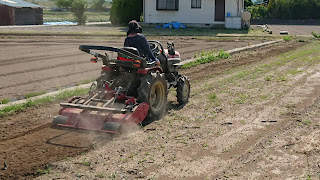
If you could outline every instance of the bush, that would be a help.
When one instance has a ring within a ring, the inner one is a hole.
[[[266,6],[262,5],[259,5],[255,6],[250,6],[246,9],[251,13],[251,18],[253,19],[257,19],[266,18],[268,14],[268,11]]]
[[[110,17],[111,23],[115,25],[126,24],[133,19],[139,21],[142,13],[143,7],[143,1],[141,0],[113,0],[112,4]]]
[[[312,34],[315,38],[320,39],[320,33],[312,32]]]

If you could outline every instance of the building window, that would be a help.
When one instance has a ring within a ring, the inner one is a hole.
[[[159,0],[155,1],[157,2],[157,10],[178,10],[179,4],[179,0]]]
[[[201,0],[191,0],[191,8],[201,8]]]

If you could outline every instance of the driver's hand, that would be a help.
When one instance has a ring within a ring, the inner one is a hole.
[[[160,62],[157,58],[156,61],[156,62],[158,66],[160,66]]]

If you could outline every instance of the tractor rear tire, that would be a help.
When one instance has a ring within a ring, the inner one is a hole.
[[[181,76],[178,78],[177,85],[177,100],[179,104],[186,104],[188,102],[190,94],[190,84],[189,79],[185,76]]]
[[[138,89],[138,95],[137,102],[147,102],[149,105],[149,116],[156,118],[157,118],[161,117],[166,109],[167,103],[167,84],[165,80],[164,74],[162,74],[158,71],[156,72],[152,72],[142,77],[140,85]]]

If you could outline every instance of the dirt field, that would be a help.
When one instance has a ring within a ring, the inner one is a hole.
[[[312,36],[311,32],[320,32],[320,26],[318,25],[271,25],[269,24],[268,26],[272,31],[274,35],[279,35],[280,33],[280,31],[288,31],[289,33],[289,35],[305,35]]]
[[[181,71],[191,79],[192,87],[190,102],[185,107],[177,106],[173,90],[169,94],[169,103],[168,114],[162,119],[152,122],[141,129],[137,127],[135,131],[123,136],[114,136],[82,132],[78,132],[51,128],[51,120],[57,113],[59,108],[58,103],[44,105],[39,108],[29,109],[24,112],[0,119],[0,128],[1,134],[0,145],[0,164],[7,163],[7,169],[0,171],[0,179],[27,179],[43,174],[39,179],[149,179],[295,179],[320,178],[320,132],[319,115],[320,99],[319,82],[320,42],[289,42],[269,46],[265,48],[241,53],[234,55],[228,59]],[[66,69],[76,68],[71,64]],[[19,44],[19,40],[15,40],[15,44]]]
[[[91,56],[83,52],[79,51],[78,47],[82,44],[93,45],[102,45],[119,47],[123,47],[124,38],[112,37],[107,39],[101,38],[86,38],[82,37],[78,38],[62,37],[0,37],[0,80],[1,84],[0,89],[0,100],[8,98],[22,98],[26,93],[56,90],[58,88],[69,86],[87,80],[92,80],[97,77],[100,73],[101,64],[94,64],[90,63]],[[222,49],[227,50],[252,44],[260,43],[262,41],[252,40],[229,40],[213,41],[199,40],[192,37],[157,37],[156,39],[161,41],[165,46],[167,41],[174,41],[176,50],[180,52],[183,60],[192,58],[195,53],[199,53],[203,50],[218,50]]]

